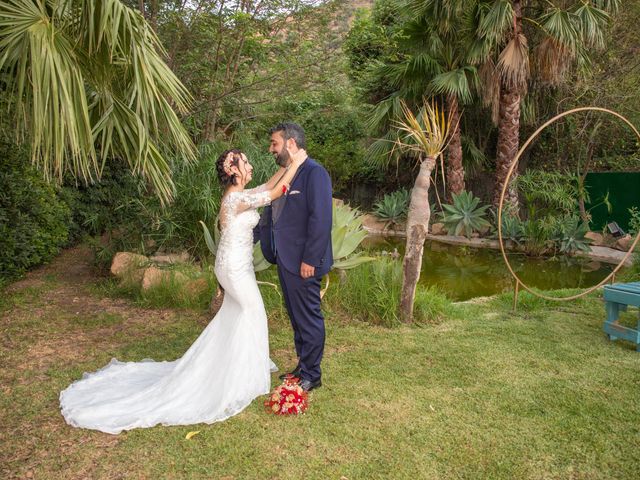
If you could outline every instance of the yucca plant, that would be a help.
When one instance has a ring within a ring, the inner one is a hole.
[[[485,218],[489,205],[479,206],[480,199],[474,196],[472,192],[463,191],[459,194],[453,194],[453,204],[442,204],[443,211],[441,212],[442,220],[446,227],[448,232],[454,235],[459,235],[464,234],[467,238],[471,237],[472,233],[490,227],[490,223]]]
[[[67,170],[88,182],[100,177],[105,162],[114,157],[126,159],[133,174],[141,174],[148,181],[164,204],[171,200],[174,190],[168,156],[175,155],[182,160],[195,159],[194,146],[173,108],[182,113],[186,112],[190,99],[189,93],[163,60],[164,51],[156,35],[141,15],[118,0],[5,0],[0,3],[0,71],[10,97],[15,102],[10,106],[16,118],[16,138],[30,140],[32,160],[48,179],[60,181]]]
[[[394,192],[387,194],[378,202],[373,207],[373,212],[375,216],[387,222],[387,225],[394,224],[398,224],[406,216],[410,198],[410,193],[405,189],[401,189]]]
[[[407,237],[405,253],[403,261],[403,276],[400,306],[401,319],[405,322],[411,322],[413,318],[413,306],[415,298],[416,286],[420,276],[424,244],[426,239],[431,212],[428,198],[432,172],[436,164],[436,160],[441,154],[446,145],[451,123],[451,116],[444,113],[442,109],[434,102],[429,102],[425,100],[420,111],[415,115],[406,104],[402,103],[403,118],[395,122],[400,135],[395,144],[401,149],[415,156],[420,167],[412,191],[407,217]]]

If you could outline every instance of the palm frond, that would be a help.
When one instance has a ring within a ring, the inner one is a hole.
[[[434,94],[441,95],[453,95],[462,103],[467,103],[471,101],[475,88],[478,82],[477,71],[474,67],[463,67],[436,75],[431,81],[430,89]]]
[[[595,47],[600,49],[604,47],[604,31],[606,26],[610,20],[609,14],[605,11],[584,2],[574,13],[578,21],[578,29],[586,45]]]
[[[578,42],[580,37],[576,27],[576,20],[575,15],[570,12],[560,8],[554,7],[541,17],[541,24],[546,33],[553,38],[573,55],[576,53]]]
[[[483,2],[478,29],[478,34],[488,40],[493,44],[498,44],[507,32],[510,30],[513,23],[514,12],[511,0],[497,0],[490,3]]]
[[[478,73],[481,87],[480,89],[483,105],[491,108],[491,116],[493,124],[497,126],[499,119],[500,83],[500,75],[495,64],[491,58],[488,58],[481,66]]]
[[[522,91],[526,91],[530,73],[528,46],[527,38],[522,34],[516,34],[509,42],[499,56],[497,67],[503,81],[507,86]]]
[[[429,102],[425,100],[422,107],[416,116],[406,104],[402,102],[403,119],[394,122],[400,133],[400,137],[397,141],[397,145],[404,150],[416,153],[420,156],[435,158],[443,151],[446,145],[451,125],[451,115],[445,116],[444,110],[434,101]]]
[[[164,204],[172,199],[173,187],[166,158],[175,153],[183,160],[189,161],[195,159],[195,148],[174,109],[185,113],[191,98],[186,89],[163,61],[163,50],[155,34],[140,14],[117,0],[104,0],[97,2],[86,0],[8,0],[0,4],[0,69],[7,72],[8,87],[16,101],[12,109],[17,117],[17,136],[30,138],[33,162],[39,166],[47,178],[60,180],[65,170],[80,176],[87,182],[99,177],[105,162],[113,156],[125,156],[134,172],[147,178]]]

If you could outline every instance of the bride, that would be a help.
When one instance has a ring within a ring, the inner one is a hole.
[[[221,236],[215,262],[215,273],[218,281],[225,291],[224,301],[218,313],[182,357],[174,361],[120,362],[114,359],[105,367],[93,373],[85,373],[82,379],[72,384],[60,394],[61,412],[71,426],[93,429],[113,434],[126,430],[151,427],[158,424],[181,425],[222,421],[240,412],[257,397],[270,392],[270,372],[273,365],[269,358],[267,320],[252,264],[253,230],[259,219],[256,209],[281,196],[306,158],[306,151],[289,152],[292,160],[287,168],[281,167],[267,183],[250,190],[243,189],[252,178],[253,168],[242,151],[234,149],[224,152],[217,160],[218,177],[225,187],[220,209]]]

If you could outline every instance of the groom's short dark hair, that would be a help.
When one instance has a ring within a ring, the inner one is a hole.
[[[298,148],[302,149],[306,149],[306,142],[304,129],[298,124],[289,122],[284,122],[278,124],[269,131],[270,135],[277,132],[282,132],[285,141],[289,139],[294,139]]]

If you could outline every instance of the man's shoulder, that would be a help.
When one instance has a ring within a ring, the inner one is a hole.
[[[317,161],[310,157],[308,157],[304,163],[308,163],[308,172],[310,173],[313,171],[321,171],[328,174],[328,173],[325,167]]]

